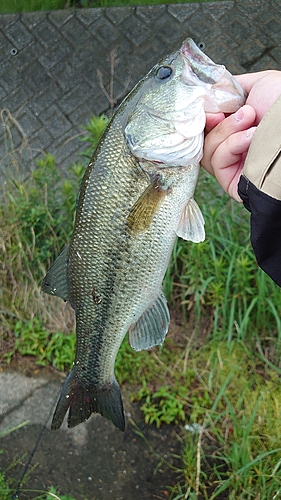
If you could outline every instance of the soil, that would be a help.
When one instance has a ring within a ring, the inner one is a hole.
[[[108,421],[98,415],[93,415],[87,422],[72,429],[63,428],[57,431],[51,431],[48,425],[45,430],[41,424],[28,425],[0,439],[0,449],[4,451],[0,456],[0,468],[7,471],[5,477],[13,479],[13,487],[17,487],[40,436],[40,441],[32,459],[31,466],[18,495],[19,500],[35,499],[40,493],[48,490],[50,486],[56,487],[57,493],[71,496],[78,500],[120,500],[169,499],[171,488],[179,481],[181,462],[181,442],[179,438],[182,431],[179,427],[165,425],[159,429],[145,424],[138,404],[130,402],[131,388],[122,386],[122,393],[126,415],[127,427],[124,433],[120,432]],[[30,357],[18,357],[13,363],[13,369],[17,369],[30,377],[38,368]],[[40,376],[49,377],[52,382],[62,376],[51,369],[45,368],[40,371]]]

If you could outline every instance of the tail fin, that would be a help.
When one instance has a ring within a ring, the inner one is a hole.
[[[68,420],[68,427],[74,427],[88,419],[92,413],[99,413],[103,416],[112,421],[115,426],[123,432],[125,429],[125,420],[122,400],[120,388],[116,380],[103,386],[99,387],[93,384],[88,384],[88,386],[77,377],[74,371],[71,371],[65,382],[56,407],[51,426],[51,429],[55,430],[60,428],[66,413],[69,409]]]

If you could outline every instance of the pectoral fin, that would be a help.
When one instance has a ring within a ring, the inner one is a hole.
[[[69,247],[67,245],[49,269],[42,283],[42,287],[41,288],[43,292],[63,298],[66,301],[68,301],[68,284],[67,277],[68,257],[68,253]]]
[[[150,227],[153,217],[158,211],[166,195],[169,191],[169,188],[163,189],[157,179],[150,185],[148,187],[138,199],[132,208],[128,217],[127,223],[130,230],[136,233],[141,233],[146,231]]]
[[[137,351],[150,348],[156,345],[162,344],[167,333],[170,320],[170,317],[165,296],[161,291],[155,302],[144,312],[137,322],[130,327],[129,332],[129,339],[131,347]]]
[[[204,222],[203,216],[199,207],[192,197],[185,207],[182,213],[178,227],[176,233],[178,236],[185,240],[188,240],[197,243],[204,241],[205,237]]]

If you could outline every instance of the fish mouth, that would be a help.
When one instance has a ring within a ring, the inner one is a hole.
[[[225,70],[225,66],[215,64],[207,55],[202,52],[192,39],[188,38],[183,43],[180,49],[180,54],[182,55],[184,62],[183,76],[192,77],[193,80],[197,80],[200,84],[213,85],[220,81],[222,75]]]
[[[220,65],[213,62],[207,55],[202,52],[192,39],[188,38],[183,43],[180,49],[180,53],[183,61],[182,78],[183,82],[189,85],[201,86],[206,90],[205,104],[204,108],[206,112],[220,112],[228,113],[236,111],[239,107],[243,105],[247,96],[244,90],[238,82],[229,72],[224,65]]]

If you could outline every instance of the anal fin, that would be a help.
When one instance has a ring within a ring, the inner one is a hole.
[[[68,283],[67,276],[68,260],[69,246],[67,245],[49,269],[42,283],[41,289],[45,293],[63,298],[66,301],[68,301]]]
[[[195,200],[191,198],[185,207],[182,213],[179,224],[177,229],[176,234],[183,239],[197,243],[201,242],[205,240],[204,219],[200,209],[198,205]]]
[[[150,348],[156,345],[159,345],[163,343],[169,327],[170,317],[166,299],[164,295],[161,291],[156,299],[142,315],[135,324],[132,325],[129,330],[129,339],[131,347],[137,351]]]

